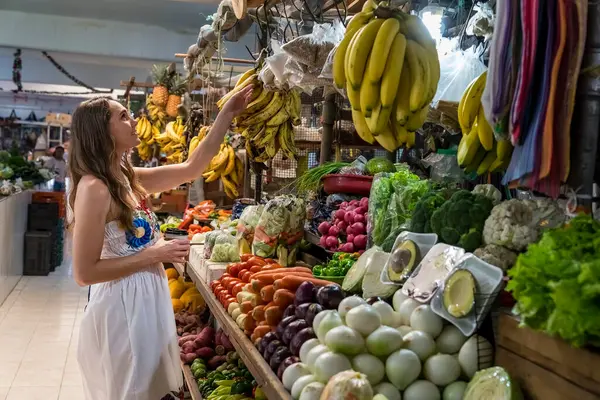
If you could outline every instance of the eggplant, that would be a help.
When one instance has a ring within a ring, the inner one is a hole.
[[[310,326],[312,326],[314,319],[319,312],[323,311],[323,307],[320,304],[316,303],[311,303],[307,310],[304,318]]]
[[[320,288],[317,292],[317,302],[322,305],[326,309],[337,309],[340,303],[344,298],[344,294],[341,288],[337,285],[328,285]]]
[[[290,323],[285,329],[284,333],[282,337],[282,341],[287,345],[289,345],[294,336],[303,329],[309,327],[308,323],[304,320],[297,320]]]
[[[374,296],[376,297],[371,297],[366,300],[366,301],[369,305],[373,305],[375,303],[379,301],[385,301],[384,299],[378,296]]]
[[[258,347],[259,353],[263,354],[266,349],[267,345],[272,341],[277,339],[278,340],[280,339],[278,335],[274,332],[269,332],[263,336],[260,341]]]
[[[280,365],[281,365],[284,360],[292,355],[290,351],[287,347],[288,346],[279,346],[275,351],[271,357],[269,361],[269,364],[271,368],[274,372],[277,372]]]
[[[276,329],[277,334],[280,339],[282,338],[285,330],[288,325],[297,319],[295,315],[292,315],[281,320]]]
[[[282,318],[286,318],[286,317],[295,315],[296,306],[292,304],[293,305],[289,305],[285,310]]]
[[[306,314],[311,304],[312,303],[304,303],[295,308],[297,309],[295,311],[295,316],[299,319],[305,319]]]
[[[306,281],[301,284],[297,289],[295,295],[295,301],[299,304],[310,303],[314,301],[315,291],[316,293],[316,288],[314,284],[310,282]]]
[[[273,340],[267,345],[265,350],[263,354],[263,358],[268,361],[269,361],[271,357],[277,349],[285,344],[278,340]]]
[[[280,364],[278,369],[277,370],[277,375],[279,379],[280,381],[286,368],[290,366],[301,361],[298,356],[289,356]]]
[[[301,346],[308,340],[312,339],[316,337],[315,333],[312,327],[307,327],[298,332],[293,338],[290,344],[290,350],[294,355],[298,356]]]

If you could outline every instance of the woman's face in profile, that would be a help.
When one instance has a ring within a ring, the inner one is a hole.
[[[116,101],[111,101],[110,104],[111,113],[110,124],[110,132],[114,139],[116,150],[121,151],[125,151],[138,145],[140,141],[137,135],[136,130],[137,121],[133,120],[126,108]]]

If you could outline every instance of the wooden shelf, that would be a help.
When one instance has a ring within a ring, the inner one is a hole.
[[[192,400],[202,400],[202,396],[199,390],[198,384],[195,379],[189,366],[181,362],[181,367],[183,372],[184,378],[185,383],[189,391]]]
[[[186,265],[181,263],[172,263],[173,267],[176,269],[180,276],[185,277],[185,269]]]
[[[198,288],[211,312],[223,330],[229,337],[238,354],[261,388],[269,399],[292,400],[291,395],[287,392],[282,383],[272,371],[267,363],[249,339],[238,327],[215,297],[206,282],[202,280],[192,264],[188,263],[187,272]]]

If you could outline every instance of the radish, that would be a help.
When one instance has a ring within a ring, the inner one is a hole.
[[[350,243],[354,243],[355,236],[353,234],[349,234],[348,236],[347,234],[347,242]]]
[[[341,209],[338,209],[334,214],[334,218],[341,220],[343,220],[345,215],[345,211]]]
[[[358,207],[360,204],[359,200],[353,200],[348,203],[352,206]]]
[[[340,231],[345,232],[348,227],[348,225],[345,221],[341,220],[337,222],[336,225]]]
[[[335,225],[330,227],[328,232],[329,236],[331,236],[338,237],[340,232],[339,228]]]
[[[319,243],[321,247],[327,247],[327,243],[326,241],[328,237],[328,236],[324,236],[326,235],[320,237]]]
[[[362,223],[364,224],[366,220],[364,215],[362,214],[358,214],[357,212],[354,217],[354,223]]]
[[[340,204],[340,208],[342,209],[346,209],[344,208],[348,207],[349,203],[347,202],[343,202]]]
[[[356,214],[364,215],[366,212],[366,210],[362,207],[358,207],[355,211]]]
[[[353,243],[356,248],[361,249],[366,249],[367,241],[367,236],[363,234],[359,234],[361,235],[356,235],[353,239]]]
[[[328,236],[326,239],[326,247],[333,248],[333,247],[337,247],[339,243],[337,238],[333,236]]]
[[[318,230],[322,235],[326,235],[328,232],[331,226],[331,225],[329,222],[325,221],[318,226]]]
[[[348,226],[348,228],[346,230],[346,234],[349,235],[354,235],[356,234],[353,228],[351,227],[353,226]]]
[[[352,224],[354,219],[354,212],[350,211],[346,212],[346,213],[344,217],[344,221],[349,224]]]
[[[353,243],[346,243],[342,245],[339,248],[341,252],[352,253],[354,252],[354,247]]]
[[[368,209],[369,199],[367,197],[363,197],[360,201],[360,207],[362,207],[366,209]]]
[[[366,233],[365,226],[364,224],[360,222],[356,222],[351,226],[354,233],[355,234],[362,234]]]

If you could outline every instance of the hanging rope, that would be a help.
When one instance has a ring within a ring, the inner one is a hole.
[[[51,56],[45,51],[42,51],[42,54],[62,73],[68,78],[75,83],[80,86],[87,88],[91,93],[102,94],[108,94],[113,93],[113,89],[107,90],[99,90],[93,87],[86,84],[71,74],[63,67]]]

